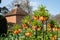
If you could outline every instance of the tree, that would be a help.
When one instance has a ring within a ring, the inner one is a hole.
[[[29,13],[33,12],[31,11],[31,7],[29,3],[29,0],[13,0],[11,4],[8,6],[12,8],[16,5],[14,4],[17,3],[20,5],[20,9],[21,8],[28,13]]]
[[[0,0],[0,4],[1,2],[1,0]]]
[[[60,13],[56,15],[52,18],[55,19],[60,25]]]
[[[7,21],[5,17],[1,15],[0,16],[0,36],[5,36],[3,35],[7,34],[8,26],[7,25]]]
[[[0,14],[1,12],[1,6],[0,8]]]
[[[7,12],[8,13],[9,10],[8,10],[5,6],[1,8],[1,12],[4,16]]]

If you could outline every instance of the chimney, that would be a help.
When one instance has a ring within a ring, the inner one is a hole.
[[[15,3],[15,7],[20,7],[19,3]]]

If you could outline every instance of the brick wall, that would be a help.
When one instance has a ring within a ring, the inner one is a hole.
[[[8,23],[12,22],[10,23],[16,23],[16,16],[8,16],[10,17],[6,17]]]
[[[22,20],[24,16],[18,16],[17,14],[16,18],[16,22],[17,24],[21,24],[21,20]]]

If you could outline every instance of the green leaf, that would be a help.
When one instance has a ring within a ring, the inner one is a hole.
[[[16,24],[11,28],[14,30],[20,29],[20,25]]]

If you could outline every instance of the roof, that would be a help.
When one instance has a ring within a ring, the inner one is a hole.
[[[10,16],[17,15],[19,15],[24,16],[29,14],[23,10],[22,9],[22,8],[15,7],[14,9],[13,9],[5,15],[5,17]]]

